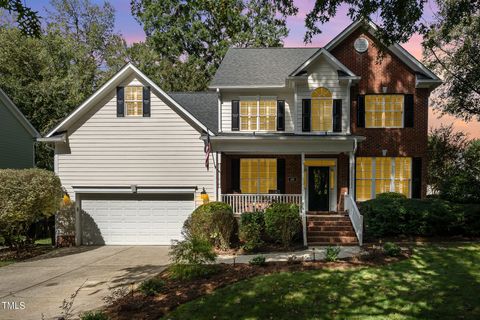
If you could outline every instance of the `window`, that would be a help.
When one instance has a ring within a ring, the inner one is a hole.
[[[311,131],[333,131],[333,104],[332,93],[328,89],[320,87],[316,89],[312,92],[311,98]]]
[[[411,197],[411,175],[412,159],[408,157],[378,157],[374,158],[364,157],[359,157],[356,161],[356,200],[363,201],[375,198],[376,194],[387,192],[396,192],[401,193],[408,197]]]
[[[276,131],[277,106],[277,102],[275,99],[261,98],[249,99],[248,98],[240,100],[240,130],[245,131]]]
[[[143,87],[139,86],[126,86],[125,89],[125,107],[127,116],[143,116]]]
[[[240,186],[242,193],[253,194],[262,193],[264,194],[277,189],[277,163],[276,159],[240,159]]]
[[[366,128],[399,128],[403,127],[404,97],[403,95],[365,95],[365,108]]]

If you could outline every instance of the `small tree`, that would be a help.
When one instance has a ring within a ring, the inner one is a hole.
[[[40,169],[27,169],[21,170],[7,169],[5,170],[0,170],[0,231],[7,245],[19,248],[31,239],[27,239],[27,231],[32,224],[46,217],[53,215],[60,207],[62,196],[62,192],[60,179],[52,172]]]

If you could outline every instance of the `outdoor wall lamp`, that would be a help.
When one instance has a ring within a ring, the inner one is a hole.
[[[203,202],[203,204],[205,204],[209,202],[209,197],[204,187],[203,188],[203,189],[200,195],[201,195],[201,199]]]

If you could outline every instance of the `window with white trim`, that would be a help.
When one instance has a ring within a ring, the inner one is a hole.
[[[125,89],[125,112],[126,116],[143,116],[143,86],[126,86]]]
[[[389,95],[380,94],[376,95],[365,95],[365,128],[400,128],[404,127],[403,119],[404,107],[404,95]]]
[[[311,97],[311,131],[325,132],[329,132],[333,131],[333,97],[331,91],[323,87],[319,87],[312,92]]]
[[[277,189],[277,159],[255,158],[250,159],[240,159],[240,188],[242,193],[253,194],[266,194]]]
[[[408,157],[358,157],[356,160],[356,201],[363,201],[373,199],[378,194],[386,192],[395,192],[403,194],[408,197],[411,197],[412,167],[412,158]]]
[[[276,131],[277,117],[277,102],[275,98],[261,97],[250,98],[242,98],[240,101],[240,131]]]

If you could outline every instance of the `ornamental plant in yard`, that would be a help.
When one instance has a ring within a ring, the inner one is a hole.
[[[216,247],[227,249],[230,247],[230,239],[236,227],[237,222],[233,214],[232,208],[228,204],[220,202],[211,202],[200,206],[194,210],[190,217],[185,221],[184,230],[186,237],[202,238],[207,240]]]
[[[32,224],[46,217],[53,215],[60,207],[62,196],[62,191],[60,179],[52,172],[40,169],[25,169],[21,170],[8,169],[4,170],[0,170],[0,233],[1,233],[6,245],[19,248],[27,243],[32,243],[34,239],[27,239],[27,231]]]
[[[241,216],[239,231],[239,239],[242,244],[242,248],[247,251],[255,251],[263,244],[262,237],[265,227],[264,216],[264,212],[244,212]]]
[[[265,227],[267,235],[274,241],[282,244],[285,248],[291,245],[294,238],[301,230],[301,219],[299,213],[299,208],[296,204],[274,203],[265,210]]]

